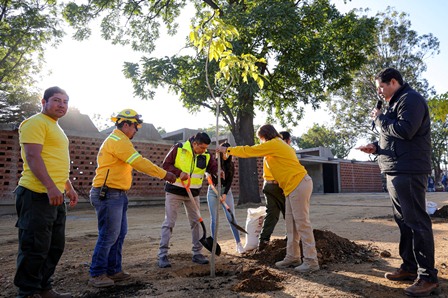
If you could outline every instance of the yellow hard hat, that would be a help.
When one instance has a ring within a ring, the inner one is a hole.
[[[135,110],[129,109],[124,109],[115,116],[110,118],[114,123],[118,124],[124,121],[128,121],[139,124],[136,127],[141,128],[143,121],[141,118],[142,116],[138,114]]]

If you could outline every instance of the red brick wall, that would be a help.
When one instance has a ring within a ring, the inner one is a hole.
[[[341,191],[342,193],[365,192],[382,192],[381,175],[378,165],[375,163],[364,163],[340,162]]]
[[[68,136],[70,143],[71,171],[70,179],[80,195],[87,198],[96,169],[96,156],[104,139],[73,136]],[[12,192],[16,186],[22,170],[22,161],[20,157],[20,149],[17,130],[0,130],[0,140],[1,144],[0,151],[0,201],[10,201],[14,199]],[[376,163],[352,163],[349,161],[340,163],[341,185],[341,192],[377,192],[382,190],[380,173]],[[164,197],[163,181],[134,171],[133,176],[133,184],[129,193],[130,197],[155,198]],[[164,158],[172,145],[133,141],[136,149],[144,156],[160,167]],[[236,198],[239,194],[239,183],[238,158],[234,159],[236,167],[232,190]],[[262,157],[257,160],[259,180],[260,196],[263,181],[262,176]],[[207,188],[205,180],[201,194],[205,196]]]

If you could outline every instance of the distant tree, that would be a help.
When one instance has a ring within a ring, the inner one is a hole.
[[[436,181],[440,181],[442,172],[444,167],[446,167],[448,158],[447,147],[448,149],[448,124],[447,120],[448,108],[448,93],[435,96],[429,99],[428,104],[430,109],[431,121],[431,130],[432,152],[431,158],[432,160],[432,168],[434,169],[435,177]]]
[[[427,67],[425,61],[428,57],[439,53],[439,40],[431,34],[418,35],[413,29],[406,13],[400,13],[388,7],[386,11],[377,14],[378,22],[377,29],[378,33],[374,40],[376,44],[376,51],[366,56],[366,63],[358,70],[353,72],[353,81],[348,87],[344,87],[333,93],[334,97],[328,106],[333,115],[336,127],[356,139],[375,139],[377,133],[371,130],[370,112],[380,98],[377,94],[374,77],[377,72],[386,67],[393,67],[399,70],[406,81],[426,98],[435,93],[433,89],[423,77]]]
[[[44,45],[56,45],[64,34],[59,25],[61,12],[56,1],[20,0],[15,1],[1,1],[0,6],[0,105],[4,110],[0,114],[0,122],[16,123],[33,114],[39,109],[38,104],[40,89],[35,87],[35,76],[39,73],[44,62]]]
[[[333,127],[330,128],[323,125],[315,124],[308,131],[301,136],[292,141],[301,149],[312,148],[321,146],[329,148],[335,157],[340,158],[346,158],[353,147],[354,147],[355,143],[354,139],[347,135],[343,133],[335,131]]]

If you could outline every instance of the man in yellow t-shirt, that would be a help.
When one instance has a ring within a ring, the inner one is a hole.
[[[69,98],[66,92],[58,87],[52,87],[45,90],[42,101],[42,112],[23,121],[19,128],[19,138],[23,163],[23,172],[15,191],[16,199],[16,207],[18,218],[16,225],[19,230],[19,247],[17,259],[17,268],[14,283],[19,289],[18,297],[26,297],[36,295],[40,297],[72,297],[69,293],[61,294],[52,289],[52,276],[64,250],[65,238],[66,207],[64,203],[64,193],[70,200],[70,206],[76,206],[79,197],[73,188],[69,179],[70,163],[68,139],[58,123],[58,119],[64,116],[67,112]]]
[[[125,109],[111,119],[117,127],[103,143],[97,157],[98,165],[90,194],[91,203],[95,208],[98,220],[98,239],[93,254],[91,263],[89,284],[95,287],[107,287],[112,286],[117,282],[128,279],[130,274],[122,270],[122,247],[127,231],[127,215],[128,199],[126,193],[131,187],[133,169],[146,174],[172,183],[176,181],[176,175],[157,166],[140,154],[134,147],[131,141],[143,122],[140,115],[131,109]]]

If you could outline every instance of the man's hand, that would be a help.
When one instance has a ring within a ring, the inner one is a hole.
[[[180,177],[179,175],[180,180],[184,181],[189,179],[190,177],[188,173],[182,172],[181,171]]]
[[[176,176],[176,175],[170,172],[167,172],[164,178],[162,179],[171,183],[174,183],[175,182],[177,177]]]
[[[64,197],[62,192],[54,185],[55,186],[50,187],[47,189],[47,193],[49,200],[49,204],[52,206],[57,206],[61,205],[64,201]]]
[[[226,202],[226,197],[227,195],[226,194],[222,194],[221,199],[220,198],[221,203],[222,203]]]
[[[370,143],[371,144],[368,144],[364,146],[360,146],[354,149],[356,149],[366,153],[371,154],[376,152],[376,146],[374,144]]]
[[[65,189],[66,195],[70,200],[69,206],[72,207],[76,206],[79,198],[77,193],[74,189],[70,181],[68,179],[65,185]]]

